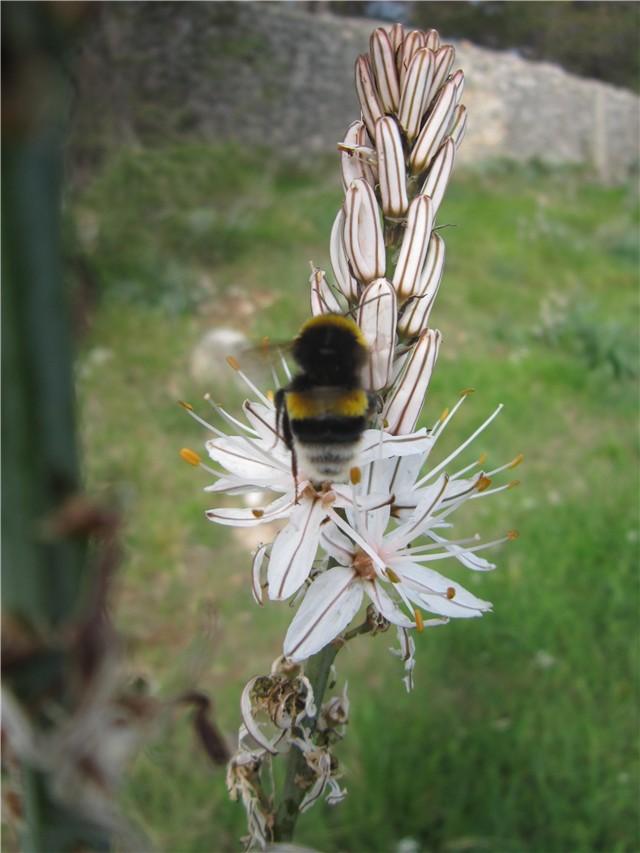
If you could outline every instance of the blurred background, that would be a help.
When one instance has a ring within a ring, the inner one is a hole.
[[[206,435],[175,403],[186,399],[204,414],[206,391],[237,415],[243,398],[224,356],[260,339],[289,340],[308,315],[308,261],[330,272],[329,233],[342,196],[336,143],[358,114],[352,68],[379,19],[438,30],[457,47],[457,66],[465,69],[469,129],[439,217],[448,252],[445,273],[431,322],[443,332],[443,345],[421,422],[430,426],[464,388],[475,388],[437,451],[442,459],[502,401],[506,409],[465,459],[467,463],[486,451],[493,466],[524,452],[520,485],[456,519],[456,534],[495,538],[516,527],[521,539],[492,553],[499,570],[487,576],[455,575],[495,609],[482,620],[461,621],[417,638],[416,692],[407,696],[389,635],[355,640],[338,658],[338,687],[348,680],[353,716],[339,753],[350,797],[334,808],[319,806],[299,821],[297,840],[323,851],[566,853],[571,850],[634,853],[640,848],[638,825],[638,61],[640,6],[628,3],[108,2],[46,5],[66,37],[37,41],[56,70],[62,105],[55,114],[62,171],[59,255],[64,292],[69,296],[81,479],[89,494],[121,515],[124,553],[109,606],[124,641],[127,676],[162,698],[196,686],[213,697],[217,722],[232,744],[239,722],[239,691],[277,657],[291,613],[286,605],[257,610],[249,588],[250,550],[267,534],[209,525],[203,512],[217,503],[201,491],[210,481],[177,457],[183,445],[201,451]],[[246,827],[242,808],[227,801],[224,775],[197,746],[187,720],[176,716],[163,725],[131,765],[121,797],[122,809],[164,851],[235,851]],[[5,219],[33,190],[33,176],[6,195]],[[53,78],[41,66],[29,66],[43,86],[13,91],[47,94]],[[21,140],[26,118],[5,109],[5,129]],[[22,23],[9,30],[16,55],[29,40]]]

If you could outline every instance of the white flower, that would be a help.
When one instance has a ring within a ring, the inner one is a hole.
[[[375,459],[363,473],[362,487],[353,502],[341,514],[330,508],[328,512],[329,520],[322,528],[319,544],[337,565],[319,574],[312,582],[285,638],[284,654],[296,662],[314,654],[338,636],[349,624],[360,608],[364,595],[368,596],[383,617],[400,628],[419,628],[441,624],[451,618],[465,618],[479,616],[491,609],[491,604],[477,597],[433,568],[432,564],[451,557],[470,569],[482,572],[496,567],[477,552],[497,542],[480,543],[477,537],[467,540],[448,539],[440,532],[450,527],[449,517],[453,511],[469,500],[507,488],[512,484],[490,489],[491,476],[518,463],[520,458],[488,474],[479,469],[471,476],[465,476],[471,468],[480,468],[477,462],[450,475],[442,471],[494,418],[499,408],[468,440],[442,463],[420,478],[420,471],[437,438],[454,413],[450,413],[429,435],[431,446],[399,459]],[[438,618],[424,621],[421,610],[435,614]],[[514,532],[497,541],[515,538]],[[399,608],[403,602],[409,615]],[[421,536],[427,541],[416,544]]]
[[[250,427],[234,419],[210,401],[224,420],[242,429],[244,434],[228,436],[197,416],[189,405],[183,404],[194,418],[217,435],[205,444],[211,458],[225,470],[220,472],[202,464],[199,455],[184,449],[181,454],[186,461],[203,468],[217,477],[217,481],[205,490],[212,493],[242,494],[252,492],[277,493],[277,497],[261,506],[210,509],[205,513],[209,520],[226,525],[248,527],[276,520],[288,520],[271,545],[267,575],[269,598],[278,600],[286,599],[295,593],[308,578],[317,553],[322,528],[331,512],[338,508],[345,509],[353,504],[354,492],[350,485],[336,484],[319,491],[303,475],[296,483],[292,475],[290,454],[276,430],[276,415],[274,405],[263,395],[261,403],[244,402],[244,411]],[[375,430],[365,431],[359,456],[359,464],[366,464],[375,458],[386,459],[415,453],[432,445],[425,429],[407,436],[394,436]],[[255,580],[267,550],[264,546],[258,550],[254,564],[254,594],[261,601],[260,585]]]

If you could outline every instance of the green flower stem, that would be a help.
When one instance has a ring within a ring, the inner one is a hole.
[[[288,755],[288,762],[282,794],[282,799],[276,813],[274,828],[274,840],[278,842],[288,842],[292,841],[299,812],[299,807],[306,792],[298,783],[299,779],[304,778],[306,771],[306,763],[302,750],[293,745]],[[338,643],[331,643],[307,661],[304,672],[311,684],[317,709],[316,715],[305,724],[310,734],[314,731],[334,660],[340,647]]]

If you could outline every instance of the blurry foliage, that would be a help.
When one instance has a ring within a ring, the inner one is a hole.
[[[467,39],[476,44],[496,50],[514,49],[527,59],[556,62],[570,72],[638,91],[640,87],[640,6],[633,2],[526,2],[518,0],[479,2],[343,2],[337,0],[328,4],[333,13],[354,16],[375,17],[406,22],[423,29],[436,28],[445,38]]]
[[[638,90],[640,82],[640,8],[637,3],[617,2],[457,2],[420,2],[412,5],[412,23],[418,26],[437,28],[445,37],[470,39],[473,43],[494,49],[514,49],[528,59],[554,61],[573,73],[602,80],[616,85]]]

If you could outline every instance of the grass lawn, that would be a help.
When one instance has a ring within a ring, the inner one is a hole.
[[[399,661],[387,653],[390,635],[354,640],[338,657],[339,689],[347,679],[353,709],[348,734],[338,751],[350,797],[332,809],[321,804],[300,819],[297,840],[320,850],[387,853],[409,838],[415,851],[462,853],[638,853],[638,452],[637,443],[638,198],[627,188],[600,188],[582,173],[493,164],[471,173],[455,172],[439,218],[447,247],[447,266],[431,322],[443,332],[443,346],[422,417],[429,426],[464,388],[475,387],[436,453],[447,454],[502,401],[506,409],[466,455],[469,462],[486,450],[495,466],[523,452],[519,486],[456,517],[456,534],[495,538],[517,527],[520,539],[494,551],[499,570],[481,577],[447,566],[478,595],[494,602],[494,612],[480,620],[462,620],[417,638],[416,691],[406,695]],[[162,697],[194,684],[213,695],[219,725],[233,738],[238,727],[240,690],[249,677],[269,670],[292,614],[286,603],[255,607],[249,586],[249,538],[206,522],[203,510],[217,503],[201,491],[210,481],[177,457],[183,445],[200,450],[206,434],[174,403],[184,398],[206,414],[205,391],[236,413],[242,398],[221,355],[208,378],[190,372],[191,353],[207,331],[220,325],[238,329],[253,340],[290,338],[308,314],[308,260],[329,270],[328,235],[342,194],[334,161],[293,166],[261,153],[183,143],[156,149],[115,152],[86,186],[69,190],[66,206],[67,250],[85,266],[84,288],[92,299],[77,361],[79,412],[88,490],[123,512],[125,553],[113,612],[126,642],[127,667]],[[246,828],[241,807],[227,802],[223,770],[213,768],[196,746],[185,716],[171,717],[134,763],[122,802],[164,852],[235,851]]]

